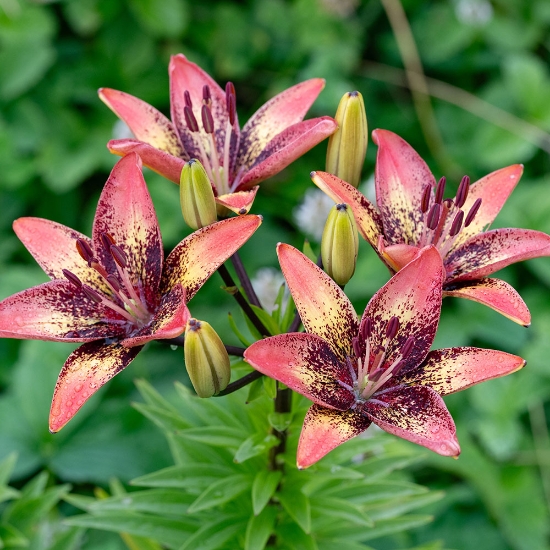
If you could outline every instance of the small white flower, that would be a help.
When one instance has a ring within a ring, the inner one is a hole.
[[[263,267],[265,268],[260,268],[252,279],[252,285],[262,305],[267,312],[272,313],[275,309],[275,302],[282,284],[285,282],[283,275],[279,270],[271,267]],[[288,293],[287,288],[285,290],[285,297]],[[283,299],[283,304],[286,302]]]
[[[493,16],[493,8],[491,4],[488,0],[459,0],[455,2],[455,13],[458,20],[467,25],[481,27],[489,23]]]
[[[121,120],[117,120],[113,126],[112,135],[112,139],[135,139],[134,135],[127,124]]]
[[[318,189],[307,189],[302,202],[294,211],[293,216],[296,224],[300,230],[317,242],[320,242],[323,232],[328,213],[335,203],[330,197]]]

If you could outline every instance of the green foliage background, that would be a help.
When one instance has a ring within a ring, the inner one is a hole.
[[[234,81],[241,123],[268,98],[290,85],[310,77],[324,77],[328,83],[309,115],[333,114],[343,92],[358,88],[365,98],[370,127],[391,129],[411,143],[429,163],[437,178],[445,174],[454,186],[465,173],[476,179],[489,171],[514,163],[525,163],[525,176],[497,220],[497,226],[518,226],[550,232],[550,180],[548,176],[550,143],[550,4],[545,0],[442,0],[438,2],[402,1],[428,82],[430,101],[411,94],[404,68],[410,68],[410,43],[401,55],[398,44],[407,37],[407,29],[388,23],[400,13],[398,0],[259,0],[194,2],[181,0],[64,0],[56,1],[0,0],[0,298],[47,280],[11,231],[11,221],[20,216],[38,216],[52,219],[89,234],[99,192],[116,159],[104,147],[115,130],[115,116],[97,99],[96,88],[106,86],[126,91],[169,113],[167,65],[170,55],[181,52],[210,72],[218,82]],[[436,347],[463,345],[494,347],[524,356],[529,364],[523,372],[470,389],[446,400],[456,421],[463,452],[457,462],[427,453],[419,466],[409,467],[409,479],[446,492],[442,499],[429,505],[436,519],[426,526],[369,542],[376,548],[428,548],[528,550],[549,548],[550,454],[547,419],[550,414],[550,299],[550,260],[545,258],[504,270],[503,277],[517,287],[531,309],[534,324],[527,331],[478,304],[447,299]],[[18,452],[13,478],[17,487],[26,487],[42,468],[50,472],[49,484],[59,488],[53,507],[71,482],[76,493],[90,494],[95,485],[105,487],[114,476],[123,482],[173,464],[163,435],[129,402],[139,399],[133,380],[144,377],[169,399],[176,400],[173,381],[186,381],[182,352],[154,344],[92,400],[62,432],[52,437],[47,430],[47,416],[55,379],[70,349],[64,344],[2,340],[0,344],[0,459]],[[243,258],[251,273],[266,265],[276,267],[275,242],[282,241],[301,246],[303,239],[290,214],[311,184],[307,175],[314,169],[324,169],[324,144],[263,185],[253,210],[266,217],[260,232],[243,248]],[[176,186],[147,171],[167,251],[187,233],[178,210]],[[191,303],[193,315],[208,320],[228,343],[238,343],[229,328],[226,313],[235,308],[215,276]],[[60,533],[69,541],[63,548],[116,549],[125,547],[118,536],[98,531],[62,530],[57,519],[76,510],[65,502],[45,520],[50,533]],[[347,289],[359,310],[385,281],[387,275],[363,242],[356,275]],[[365,167],[365,180],[372,173],[376,150],[371,143]],[[37,495],[44,489],[47,477],[29,486]]]

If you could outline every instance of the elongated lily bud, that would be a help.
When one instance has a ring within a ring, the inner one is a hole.
[[[351,209],[345,204],[338,204],[331,209],[324,230],[321,243],[321,251],[323,266],[328,275],[340,286],[344,286],[351,278],[355,270],[358,251],[358,234],[355,220]]]
[[[185,364],[193,386],[198,396],[205,398],[215,395],[227,387],[231,377],[229,356],[221,340],[211,325],[206,322],[191,318],[188,322],[186,328],[184,346]]]
[[[361,93],[356,91],[347,93],[341,98],[335,117],[339,127],[329,138],[326,162],[326,171],[333,174],[357,188],[360,182],[361,173],[366,154],[368,139],[368,128],[364,102]]]
[[[195,230],[209,225],[217,221],[216,206],[213,190],[206,172],[201,163],[197,159],[192,159],[183,166],[180,178],[180,201],[183,217],[188,226]]]

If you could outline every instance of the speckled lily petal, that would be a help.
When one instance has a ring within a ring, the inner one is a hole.
[[[50,412],[49,428],[52,433],[57,432],[73,417],[89,397],[128,365],[132,361],[142,348],[140,347],[126,348],[118,343],[112,343],[108,344],[103,341],[86,343],[73,352],[69,357],[59,375],[55,389]]]
[[[165,293],[179,283],[186,290],[187,302],[191,299],[202,285],[218,268],[225,261],[245,243],[261,224],[262,217],[254,215],[246,215],[224,220],[203,228],[191,234],[176,246],[166,260],[161,287],[161,291]]]
[[[149,145],[139,141],[131,139],[122,139],[120,140],[112,140],[108,142],[107,146],[110,152],[121,156],[125,156],[131,153],[137,153],[140,157],[144,165],[173,182],[179,185],[181,172],[185,163],[184,158],[176,157],[159,150]]]
[[[157,339],[168,339],[177,337],[183,333],[190,315],[185,299],[185,292],[182,286],[178,284],[173,289],[163,296],[159,308],[151,322],[141,330],[136,332],[129,338],[122,340],[122,345],[129,347],[133,347],[139,345],[143,345],[148,342]]]
[[[339,411],[323,408],[314,404],[309,410],[305,418],[298,446],[297,457],[297,467],[301,469],[309,467],[339,445],[361,433],[369,427],[371,421],[363,415],[353,411]]]
[[[175,157],[185,157],[185,153],[180,143],[174,127],[166,117],[156,109],[147,103],[127,93],[108,88],[100,88],[98,92],[101,100],[121,119],[127,124],[137,139]]]
[[[462,246],[447,256],[445,263],[447,274],[446,283],[477,279],[487,276],[513,263],[533,258],[550,255],[550,236],[538,231],[523,229],[497,229],[476,235],[470,239]]]
[[[428,167],[418,154],[410,145],[397,135],[387,130],[376,130],[372,132],[373,140],[379,147],[377,158],[375,176],[377,203],[382,218],[385,236],[388,244],[402,244],[418,245],[424,224],[421,203],[423,192],[426,185],[435,186],[435,179]]]
[[[64,279],[62,270],[66,269],[77,275],[82,282],[90,284],[96,288],[106,288],[100,276],[95,270],[91,269],[78,253],[76,247],[76,240],[81,239],[91,245],[91,240],[84,235],[63,225],[45,219],[30,217],[14,220],[13,228],[18,237],[49,277],[53,279]]]
[[[315,171],[310,174],[312,180],[319,188],[333,199],[337,203],[346,203],[351,207],[355,217],[359,231],[365,240],[370,243],[373,248],[377,251],[378,237],[383,233],[382,222],[380,216],[374,205],[354,187],[348,183],[333,175],[322,171]]]
[[[323,271],[297,249],[289,245],[280,243],[277,248],[278,257],[284,275],[298,311],[307,332],[317,335],[326,340],[340,359],[344,362],[347,355],[351,353],[352,340],[358,333],[358,322],[356,313],[350,301],[337,284]]]
[[[245,189],[276,174],[286,167],[334,132],[338,128],[336,123],[331,117],[321,117],[300,122],[287,128],[270,140],[266,145],[250,163],[246,165],[249,169],[245,174],[239,184],[238,189]]]
[[[254,163],[268,143],[278,134],[288,127],[301,121],[325,85],[324,79],[315,78],[300,83],[285,90],[274,97],[257,110],[242,128],[241,141],[236,163],[240,166],[249,166]]]
[[[445,395],[465,389],[478,383],[512,373],[520,369],[525,365],[525,361],[520,357],[500,351],[470,347],[457,347],[435,350],[429,353],[424,363],[419,367],[411,371],[399,381],[405,384],[420,385],[428,386],[441,395]]]
[[[65,280],[55,280],[31,288],[13,295],[0,302],[0,337],[85,342],[106,337],[113,337],[124,333],[123,324],[106,324],[107,316],[111,319],[116,319],[117,315],[92,301],[81,292],[76,290],[72,284]]]
[[[371,346],[371,361],[373,361],[378,351],[387,344],[386,327],[391,318],[395,316],[399,321],[399,330],[387,349],[385,362],[388,366],[400,355],[402,347],[409,337],[415,337],[414,347],[405,360],[402,372],[422,362],[431,347],[437,328],[441,310],[443,269],[441,258],[437,250],[433,246],[419,250],[419,256],[402,269],[376,293],[366,307],[363,317],[372,319]]]
[[[519,181],[523,171],[523,165],[516,164],[493,172],[487,175],[471,185],[467,199],[462,209],[467,214],[475,201],[480,197],[482,200],[481,206],[472,223],[467,227],[463,227],[457,236],[452,248],[454,250],[464,243],[471,237],[486,229],[494,220],[509,196]]]
[[[190,62],[182,53],[171,57],[169,66],[170,86],[171,117],[182,143],[190,158],[201,158],[200,151],[197,144],[200,138],[207,152],[210,148],[210,141],[203,129],[201,114],[203,91],[203,86],[209,85],[212,101],[211,109],[215,126],[216,145],[217,151],[223,151],[228,115],[226,108],[225,93],[215,81],[204,71],[194,63]],[[189,91],[193,107],[193,112],[199,125],[199,131],[194,133],[190,132],[186,123],[184,114],[185,100],[184,91]],[[239,130],[238,123],[236,120],[233,128],[238,136]]]
[[[219,204],[239,215],[247,214],[252,206],[258,189],[260,187],[256,186],[251,189],[246,191],[241,191],[218,196],[215,200]]]
[[[316,335],[303,333],[290,333],[267,338],[254,343],[245,351],[244,358],[249,363],[257,370],[281,382],[320,405],[341,410],[348,410],[355,400],[353,393],[338,384],[337,380],[341,380],[349,386],[353,386],[353,380],[346,364],[341,362],[334,354],[326,341]]]
[[[404,244],[398,244],[387,246],[385,246],[382,237],[379,241],[378,251],[381,257],[393,273],[398,271],[404,267],[417,256],[420,249],[418,247]]]
[[[116,273],[115,263],[111,254],[107,252],[101,240],[101,233],[108,233],[127,255],[128,263],[128,271],[134,279],[132,283],[144,294],[148,305],[153,308],[157,306],[157,293],[162,271],[163,255],[162,241],[154,207],[141,171],[141,160],[137,154],[132,153],[118,161],[111,173],[100,196],[93,227],[92,239],[94,250],[102,265],[106,267],[109,273]]]
[[[486,305],[499,312],[513,321],[526,327],[530,326],[531,320],[531,316],[527,306],[519,294],[513,287],[503,280],[491,278],[478,279],[480,280],[467,281],[455,284],[445,285],[443,289],[443,297],[450,296],[464,298]]]
[[[372,421],[384,430],[414,443],[424,446],[443,456],[457,456],[461,453],[456,434],[455,424],[440,395],[429,387],[423,386],[397,387],[394,391],[386,393],[378,398],[388,404],[386,407],[369,400],[362,408],[365,413]]]

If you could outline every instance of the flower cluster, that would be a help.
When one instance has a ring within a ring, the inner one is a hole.
[[[100,196],[90,238],[53,221],[26,217],[14,221],[14,231],[51,280],[0,301],[0,337],[60,341],[82,344],[68,357],[55,386],[49,425],[52,432],[60,431],[92,394],[128,365],[149,341],[160,340],[183,345],[190,379],[199,397],[224,395],[265,374],[313,401],[304,421],[298,448],[297,467],[307,468],[339,445],[367,429],[372,422],[384,430],[446,456],[459,456],[455,425],[441,397],[481,382],[517,371],[526,363],[522,358],[500,351],[467,346],[432,350],[445,296],[457,296],[483,303],[526,327],[531,321],[529,310],[517,292],[505,281],[486,277],[513,262],[550,254],[550,235],[525,229],[487,229],[520,179],[523,167],[515,165],[495,171],[472,185],[465,175],[453,198],[446,197],[446,179],[436,180],[422,158],[400,137],[384,129],[372,132],[378,151],[375,175],[376,205],[357,191],[367,147],[367,123],[361,93],[346,93],[335,116],[302,120],[324,86],[323,79],[312,79],[285,90],[262,106],[241,129],[238,122],[236,90],[230,81],[223,90],[208,74],[180,54],[169,62],[171,120],[143,101],[124,92],[103,87],[99,97],[129,126],[134,138],[110,140],[108,150],[123,157],[114,167]],[[277,245],[280,266],[297,311],[294,321],[292,304],[281,287],[270,311],[262,307],[237,252],[260,226],[262,216],[249,214],[260,182],[274,175],[330,135],[326,172],[311,172],[313,182],[336,202],[325,227],[318,264],[288,244]],[[216,270],[247,316],[258,340],[246,349],[225,346],[210,324],[192,317],[187,304]],[[181,241],[165,259],[157,217],[142,172],[142,163],[180,186],[183,217],[195,231]],[[391,278],[370,300],[360,319],[343,289],[354,274],[360,232],[390,270]],[[230,354],[242,356],[256,371],[231,384]],[[231,257],[240,287],[223,264]]]

